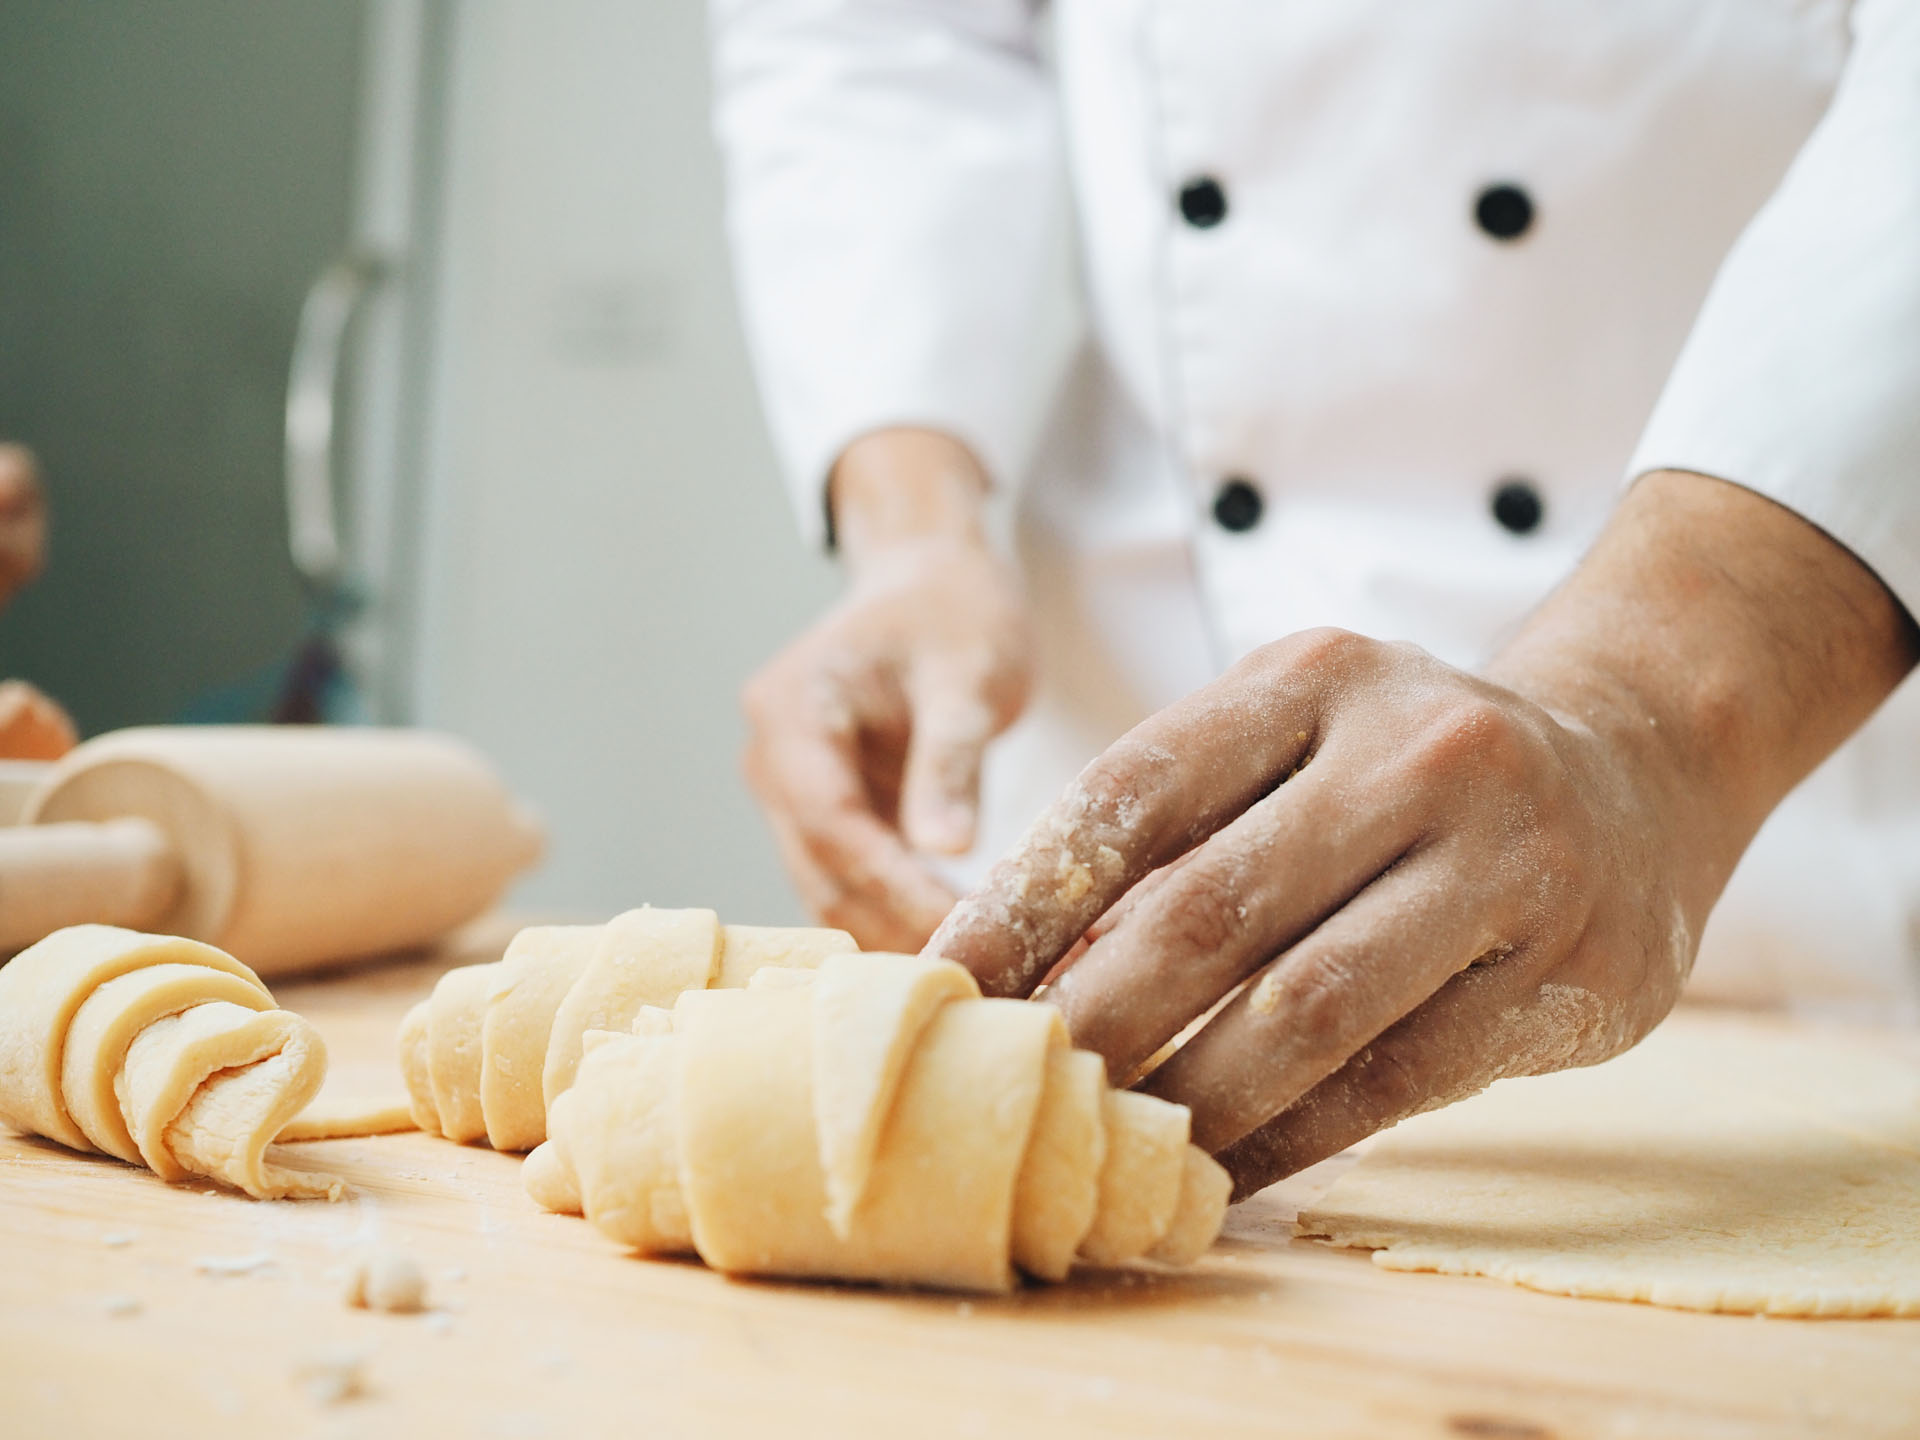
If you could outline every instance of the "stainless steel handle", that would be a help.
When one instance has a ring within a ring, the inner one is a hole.
[[[358,307],[386,268],[378,257],[351,254],[325,267],[314,281],[303,302],[291,360],[285,408],[285,478],[291,555],[297,570],[311,584],[324,590],[338,587],[345,569],[335,492],[335,396],[347,329]]]

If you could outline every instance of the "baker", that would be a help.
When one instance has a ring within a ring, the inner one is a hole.
[[[1908,688],[1920,591],[1920,7],[1905,0],[1276,6],[1258,0],[912,3],[715,0],[717,115],[746,328],[802,528],[845,558],[847,592],[749,684],[749,775],[808,903],[873,947],[935,946],[1001,994],[1028,994],[1046,978],[1074,1033],[1124,1079],[1190,1023],[1227,1001],[1146,1086],[1193,1107],[1196,1139],[1222,1155],[1244,1191],[1496,1078],[1598,1061],[1634,1043],[1695,981],[1749,999],[1816,997],[1912,1013],[1920,898],[1920,702]],[[1063,304],[1077,292],[1085,338],[1056,366]]]

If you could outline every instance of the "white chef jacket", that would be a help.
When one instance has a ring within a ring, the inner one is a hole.
[[[1041,635],[1033,708],[989,756],[980,861],[1002,851],[1101,746],[1259,644],[1315,624],[1413,641],[1458,666],[1479,664],[1579,558],[1631,477],[1659,467],[1695,470],[1746,485],[1791,507],[1848,545],[1920,614],[1920,4],[1913,0],[1317,0],[1060,0],[1047,11],[1021,0],[713,0],[717,132],[727,164],[730,229],[748,337],[802,530],[824,540],[824,478],[849,440],[885,425],[936,427],[968,442],[1012,502]],[[1694,984],[1722,993],[1920,1010],[1920,693],[1907,686],[1768,822],[1711,922]],[[1073,289],[1086,319],[1070,364],[1052,365],[1060,296]]]

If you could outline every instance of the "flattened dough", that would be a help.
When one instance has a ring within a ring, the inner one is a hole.
[[[1491,1276],[1537,1290],[1698,1310],[1794,1316],[1920,1316],[1920,1064],[1885,1046],[1850,1037],[1813,1038],[1756,1022],[1679,1016],[1630,1053],[1597,1068],[1497,1084],[1481,1097],[1402,1123],[1300,1216],[1299,1232],[1371,1249],[1382,1268]]]
[[[417,1129],[408,1100],[392,1097],[330,1098],[323,1090],[322,1094],[282,1130],[277,1138],[278,1143],[366,1137],[399,1133]]]

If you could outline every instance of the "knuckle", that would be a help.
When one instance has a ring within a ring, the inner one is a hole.
[[[1404,1050],[1402,1046],[1389,1042],[1377,1042],[1363,1051],[1360,1059],[1361,1083],[1384,1123],[1390,1123],[1419,1111],[1427,1104],[1432,1092],[1423,1071]]]
[[[1380,647],[1379,643],[1355,632],[1331,626],[1321,626],[1297,632],[1262,646],[1249,656],[1249,662],[1263,669],[1289,671],[1300,669],[1345,672],[1369,661]]]
[[[1426,726],[1417,747],[1422,762],[1433,769],[1489,771],[1505,775],[1517,775],[1530,769],[1533,753],[1532,737],[1512,712],[1490,697],[1470,693],[1455,698],[1444,704]]]
[[[1162,757],[1149,749],[1123,744],[1111,748],[1093,761],[1081,773],[1074,787],[1078,805],[1087,818],[1126,827],[1143,793],[1152,786],[1155,776],[1171,766],[1172,756]]]
[[[858,926],[864,926],[866,918],[863,911],[838,894],[818,897],[811,906],[818,921],[826,927],[852,931]]]
[[[1169,956],[1205,956],[1238,951],[1246,945],[1249,930],[1247,904],[1231,880],[1206,865],[1189,865],[1161,887],[1159,893],[1142,904],[1155,910],[1155,927],[1167,938],[1163,950]]]
[[[1306,963],[1276,971],[1261,983],[1254,1000],[1255,1007],[1269,1013],[1315,1055],[1325,1055],[1341,1046],[1351,1008],[1351,990],[1348,967],[1335,955],[1323,954],[1309,958]]]
[[[1234,953],[1247,944],[1246,904],[1231,885],[1202,866],[1188,866],[1184,873],[1141,902],[1130,923],[1153,933],[1157,967],[1186,966],[1190,960]]]
[[[778,696],[783,688],[773,667],[767,666],[756,672],[742,684],[739,694],[740,711],[755,730],[767,729],[779,706]]]

